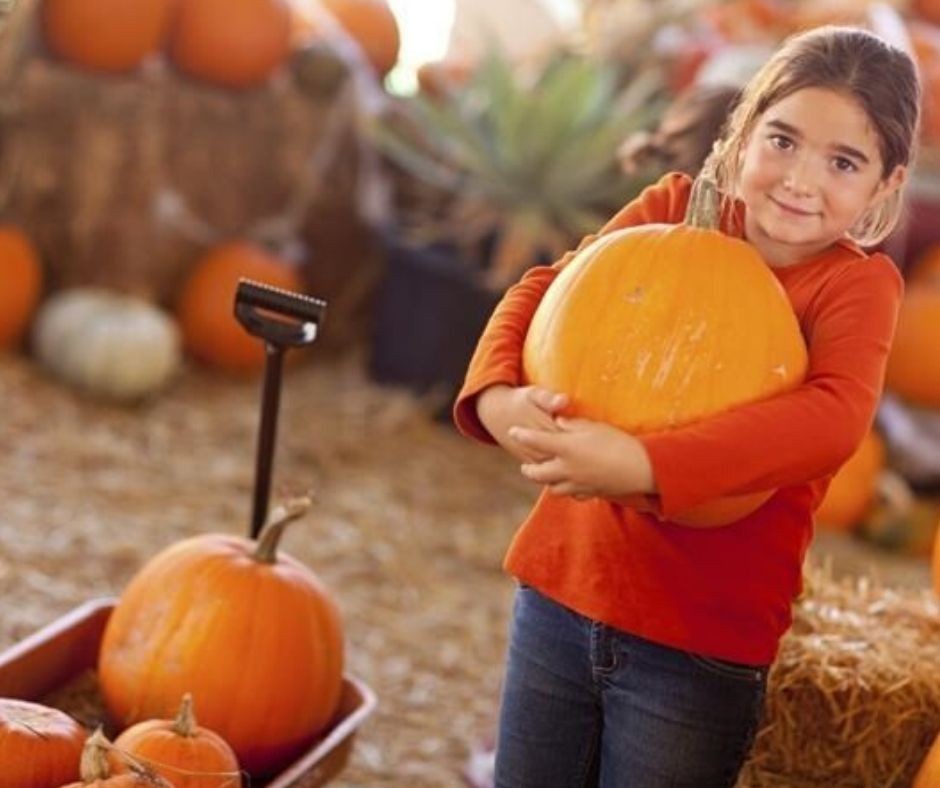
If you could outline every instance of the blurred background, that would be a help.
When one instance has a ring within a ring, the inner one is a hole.
[[[265,350],[231,315],[240,276],[326,300],[327,316],[312,347],[287,354],[275,467],[275,497],[313,489],[314,510],[285,537],[285,549],[315,569],[345,614],[348,668],[376,690],[380,706],[361,731],[340,785],[455,785],[486,780],[486,754],[476,750],[490,735],[497,700],[512,583],[500,570],[501,555],[535,495],[506,456],[457,437],[448,412],[481,328],[504,290],[530,266],[550,263],[668,170],[697,171],[740,88],[784,38],[797,31],[828,23],[864,25],[912,54],[925,87],[921,144],[901,224],[883,246],[905,275],[907,291],[875,429],[837,477],[820,512],[812,558],[838,577],[861,577],[913,592],[930,588],[932,546],[940,512],[940,3],[932,0],[235,0],[4,0],[0,5],[0,228],[0,646],[8,646],[86,599],[117,594],[148,557],[179,538],[208,531],[247,533]]]

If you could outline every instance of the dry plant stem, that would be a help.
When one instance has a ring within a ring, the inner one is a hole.
[[[81,780],[85,783],[91,783],[97,780],[104,780],[111,776],[110,768],[107,757],[107,753],[110,748],[110,744],[99,727],[85,743],[81,758],[80,767]]]
[[[688,226],[704,229],[717,230],[719,226],[720,214],[720,197],[715,180],[702,173],[694,180],[684,222]]]
[[[259,537],[254,559],[261,563],[275,563],[277,559],[277,549],[286,526],[306,513],[311,504],[311,498],[306,496],[291,499],[275,508],[271,514]]]
[[[193,702],[191,693],[186,693],[183,697],[181,704],[180,709],[172,727],[173,732],[183,737],[189,738],[193,736],[197,725],[193,708]]]

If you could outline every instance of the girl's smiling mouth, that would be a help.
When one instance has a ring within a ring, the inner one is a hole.
[[[768,199],[784,213],[797,217],[812,217],[819,214],[816,212],[806,211],[782,202],[769,195],[768,194]]]

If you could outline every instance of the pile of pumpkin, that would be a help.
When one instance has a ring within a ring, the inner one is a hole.
[[[898,469],[892,468],[891,457],[903,451],[903,447],[891,444],[876,426],[835,476],[823,503],[817,512],[817,519],[823,527],[840,531],[852,531],[884,547],[914,555],[930,555],[940,511],[937,502],[928,497],[914,495],[904,474],[903,462],[897,461]],[[940,425],[940,356],[937,349],[940,332],[940,246],[933,246],[915,262],[907,275],[906,292],[901,305],[897,330],[886,370],[885,391],[902,405],[914,419],[932,419]]]
[[[33,243],[20,228],[0,226],[0,349],[16,347],[26,336],[38,362],[59,378],[93,394],[117,400],[137,400],[160,390],[179,368],[183,349],[216,369],[251,374],[263,365],[263,347],[244,333],[231,314],[235,285],[242,276],[285,289],[302,291],[300,273],[267,249],[238,239],[206,251],[204,258],[194,262],[171,316],[146,299],[92,288],[45,293],[42,263]],[[161,57],[185,74],[221,89],[246,89],[264,84],[281,68],[292,51],[325,37],[343,36],[371,67],[361,71],[382,78],[398,59],[399,35],[395,20],[385,0],[247,0],[234,4],[219,0],[42,0],[38,4],[41,39],[50,53],[74,67],[105,74],[129,73],[153,57]]]
[[[382,78],[397,63],[400,41],[396,21],[385,0],[242,0],[237,3],[219,0],[41,0],[40,15],[43,41],[53,54],[78,67],[106,73],[125,73],[138,68],[146,59],[164,52],[175,67],[198,80],[239,90],[262,84],[285,62],[292,50],[320,37],[331,36],[341,30],[356,43],[377,77]]]
[[[286,524],[305,513],[310,501],[300,498],[276,509],[256,542],[224,534],[199,535],[170,546],[144,566],[124,591],[105,628],[98,663],[98,679],[108,712],[121,734],[111,744],[99,729],[92,735],[63,711],[31,702],[0,698],[0,784],[6,788],[57,788],[67,784],[104,786],[157,785],[181,788],[218,788],[241,785],[242,769],[256,779],[282,771],[317,740],[335,719],[342,694],[343,634],[338,607],[311,569],[276,549]]]

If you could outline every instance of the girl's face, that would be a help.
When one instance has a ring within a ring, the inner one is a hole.
[[[887,197],[902,185],[907,171],[900,165],[885,179],[877,132],[859,103],[844,94],[824,88],[803,88],[766,109],[745,143],[738,193],[746,205],[745,234],[771,266],[784,266],[801,261],[827,248],[850,230],[870,206]]]

